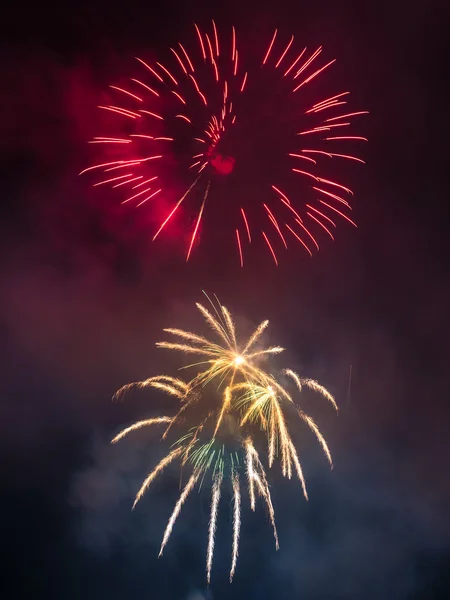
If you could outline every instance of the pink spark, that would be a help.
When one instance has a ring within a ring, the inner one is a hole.
[[[251,237],[249,225],[243,208],[241,208],[241,211],[245,225],[248,237],[249,243],[251,243]]]
[[[178,83],[174,76],[169,72],[167,68],[162,65],[161,63],[157,62],[156,63],[170,78],[174,83],[174,84],[178,86]]]
[[[140,97],[124,89],[120,88],[116,86],[110,85],[109,87],[112,89],[116,90],[128,95],[141,102],[144,101]]]
[[[143,176],[138,176],[131,179],[124,181],[113,186],[112,187],[112,188],[116,188],[121,186],[132,182],[143,178]],[[133,187],[132,189],[134,189]]]
[[[246,72],[244,76],[243,81],[241,86],[240,91],[243,92],[247,79],[247,77],[248,73]]]
[[[340,211],[334,207],[321,200],[318,201],[341,216],[345,219],[355,227],[357,227],[356,223],[353,222],[350,218]]]
[[[315,164],[317,164],[315,160],[309,157],[304,156],[300,154],[290,153],[289,152],[289,156],[297,158],[301,158],[302,159],[307,160],[314,163]]]
[[[136,205],[136,207],[138,207],[140,206],[156,195],[161,192],[161,189],[158,190],[154,192],[149,196]]]
[[[267,60],[276,38],[277,33],[277,29],[276,28],[272,39],[270,43],[269,47],[265,56],[262,64],[264,65],[265,64]]]
[[[133,176],[133,173],[129,173],[129,174],[119,176],[93,184],[93,188],[94,187],[108,183],[121,179]]]
[[[189,56],[186,51],[182,44],[180,42],[178,43],[186,58],[188,62],[190,68],[194,73],[194,67],[189,57]]]
[[[287,76],[288,74],[293,68],[301,58],[305,52],[307,48],[305,47],[302,52],[301,52],[297,58],[291,65],[284,74],[284,76]]]
[[[279,234],[286,249],[287,249],[287,244],[285,239],[277,222],[273,214],[267,206],[266,204],[262,204],[268,213],[270,219],[275,228]]]
[[[154,90],[142,82],[136,79],[132,79],[130,80],[140,85],[149,91],[156,96],[159,97],[159,94]]]
[[[137,57],[135,57],[135,59],[142,63],[160,82],[163,82],[163,80],[161,76],[144,61],[141,59]]]
[[[179,56],[176,51],[172,48],[170,48],[170,49],[177,59],[184,73],[187,74],[187,70],[184,64]]]
[[[322,51],[322,46],[320,46],[311,56],[303,65],[297,72],[294,76],[295,80],[317,57]]]
[[[282,54],[280,58],[277,63],[276,62],[275,68],[279,68],[278,67],[287,53],[294,40],[294,36],[292,35],[291,39],[286,48]]]
[[[243,257],[241,244],[240,237],[238,229],[236,229],[236,232],[237,242],[239,253],[240,259],[240,263],[241,269],[243,266]]]
[[[336,59],[334,59],[316,71],[306,79],[293,90],[293,92],[295,92],[314,78],[324,70],[336,61]]]
[[[355,112],[346,114],[331,118],[327,119],[326,122],[332,121],[336,120],[340,118],[345,118],[349,117],[354,116],[365,114],[369,114],[369,112],[367,111],[357,111],[359,112]]]
[[[140,115],[131,111],[124,109],[120,107],[110,106],[98,106],[98,108],[106,110],[120,114],[134,119],[140,117]]]
[[[333,241],[334,241],[334,237],[327,227],[317,218],[313,215],[311,213],[307,212],[307,215],[317,223],[326,231]]]
[[[305,243],[293,229],[286,223],[285,224],[286,226],[296,238],[303,246],[310,255],[312,258],[312,253],[308,246]]]
[[[278,262],[274,251],[264,231],[262,230],[261,230],[265,240],[270,250],[274,260],[275,263],[278,267]]]
[[[200,31],[197,25],[194,23],[198,36],[201,47],[202,53],[204,60],[206,60],[206,54],[205,49]]]
[[[163,117],[155,113],[145,110],[140,110],[139,112],[146,114],[150,116],[152,116],[160,120],[164,120]]]

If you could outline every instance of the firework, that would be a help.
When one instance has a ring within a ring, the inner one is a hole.
[[[346,164],[364,163],[358,152],[366,138],[356,133],[359,119],[368,112],[351,108],[348,91],[322,93],[313,101],[321,77],[336,61],[323,59],[323,47],[311,50],[297,46],[293,36],[284,36],[276,30],[268,41],[261,40],[259,57],[252,52],[248,56],[234,27],[221,37],[213,21],[211,25],[201,30],[196,24],[185,44],[177,43],[158,61],[136,57],[136,74],[118,85],[110,85],[108,101],[98,106],[104,115],[103,127],[109,134],[95,136],[90,143],[103,151],[99,159],[81,172],[93,175],[93,186],[109,186],[116,190],[122,204],[153,207],[157,221],[152,240],[167,234],[176,218],[186,237],[186,261],[190,258],[201,235],[207,236],[208,229],[203,223],[213,223],[215,217],[228,237],[228,251],[243,265],[249,245],[255,241],[259,252],[264,252],[278,264],[280,254],[294,241],[310,256],[318,250],[322,234],[332,237],[338,219],[354,225],[351,213],[352,189],[333,177],[337,167],[342,173]]]
[[[168,452],[146,477],[136,495],[133,507],[139,502],[157,476],[173,462],[178,461],[181,467],[190,469],[190,473],[172,512],[163,536],[160,555],[167,544],[183,505],[196,486],[203,486],[206,476],[211,483],[211,510],[207,545],[206,578],[210,581],[220,500],[224,484],[229,480],[233,501],[233,532],[230,577],[231,582],[235,573],[239,551],[242,500],[241,479],[247,480],[250,509],[255,510],[257,497],[261,498],[267,509],[274,536],[276,550],[279,546],[274,509],[266,470],[279,460],[282,474],[290,479],[294,470],[299,480],[305,499],[309,499],[299,458],[290,430],[294,418],[299,417],[315,435],[331,465],[331,455],[327,444],[317,425],[296,403],[291,393],[266,366],[271,356],[281,353],[283,349],[277,346],[265,348],[261,344],[261,339],[269,321],[262,322],[247,341],[241,342],[229,311],[217,302],[210,301],[212,309],[196,304],[213,334],[214,339],[179,329],[172,328],[164,330],[178,341],[158,342],[157,347],[196,356],[201,360],[181,367],[192,371],[192,377],[185,380],[168,376],[156,376],[132,385],[142,388],[155,388],[173,397],[181,404],[171,417],[163,416],[141,420],[125,428],[112,439],[113,444],[135,431],[148,426],[157,427],[163,424],[162,441],[172,438]],[[304,387],[320,394],[337,409],[333,396],[317,382],[302,378],[290,369],[282,372],[286,380],[292,379],[300,393]],[[267,447],[267,469],[259,445],[264,440]],[[118,398],[131,387],[127,385],[116,393]]]

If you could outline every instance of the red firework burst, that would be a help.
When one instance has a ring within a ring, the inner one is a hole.
[[[276,30],[257,60],[240,55],[234,26],[223,44],[213,20],[211,29],[202,31],[195,25],[191,43],[170,48],[170,56],[165,64],[138,59],[140,74],[121,86],[111,86],[112,102],[98,107],[114,118],[108,124],[114,135],[94,138],[90,143],[101,144],[104,150],[104,160],[83,170],[97,176],[94,186],[110,185],[125,192],[122,204],[131,203],[140,206],[163,197],[172,204],[155,230],[153,241],[162,234],[184,203],[196,214],[189,222],[189,236],[186,260],[190,258],[204,218],[213,202],[220,207],[220,229],[229,230],[241,267],[244,263],[244,248],[253,241],[261,240],[277,265],[280,249],[286,249],[291,241],[298,243],[310,256],[319,249],[319,234],[325,232],[332,240],[337,218],[356,226],[350,215],[352,190],[325,173],[328,166],[339,161],[364,162],[352,149],[367,139],[353,133],[352,119],[368,113],[347,108],[349,92],[337,93],[312,103],[307,86],[336,61],[321,62],[322,46],[312,52],[294,50],[294,37],[282,41]]]

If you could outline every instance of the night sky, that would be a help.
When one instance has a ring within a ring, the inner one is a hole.
[[[92,2],[8,6],[1,16],[0,67],[0,220],[0,430],[1,468],[0,519],[3,598],[199,600],[205,599],[412,600],[450,598],[449,435],[450,400],[448,386],[450,323],[448,168],[448,14],[443,2],[324,2],[168,2],[157,8],[152,2]],[[219,251],[198,250],[187,266],[178,244],[151,245],[152,220],[148,211],[119,210],[107,190],[97,195],[77,173],[86,166],[98,99],[107,85],[126,72],[136,52],[157,51],[184,37],[194,19],[204,24],[212,17],[222,28],[234,23],[242,31],[268,31],[276,26],[310,47],[322,44],[337,60],[334,77],[351,90],[356,104],[368,109],[366,166],[356,169],[352,181],[357,229],[344,225],[313,259],[292,248],[277,270],[265,254],[242,270]],[[231,498],[224,494],[210,589],[206,588],[204,570],[209,494],[194,494],[186,505],[163,557],[157,560],[160,541],[178,492],[178,473],[170,470],[132,514],[133,494],[160,454],[154,434],[143,434],[112,448],[108,441],[122,427],[168,401],[137,393],[118,405],[110,401],[115,390],[125,383],[175,369],[177,362],[153,347],[165,326],[202,329],[193,303],[202,299],[202,288],[214,293],[250,327],[267,317],[271,322],[269,341],[287,347],[286,364],[322,382],[334,393],[341,409],[338,417],[319,401],[310,407],[328,441],[336,467],[330,472],[317,444],[311,441],[300,448],[311,501],[304,503],[299,484],[274,476],[273,498],[278,517],[280,551],[276,552],[265,512],[244,510],[240,555],[234,583],[229,586]],[[349,366],[353,380],[348,394]]]

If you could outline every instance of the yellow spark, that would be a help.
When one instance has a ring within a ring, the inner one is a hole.
[[[178,456],[182,453],[182,448],[176,448],[162,459],[144,481],[135,498],[132,509],[134,509],[137,504],[143,496],[152,482],[163,469],[169,464]]]
[[[210,576],[214,550],[214,541],[217,522],[217,517],[221,491],[222,475],[219,471],[215,478],[212,490],[212,497],[209,530],[209,535],[207,555],[207,582],[210,583]]]
[[[306,500],[308,500],[308,496],[306,488],[306,485],[301,467],[295,447],[292,441],[290,439],[289,443],[289,447],[291,454],[297,473],[297,475],[301,483],[304,496]]]
[[[246,451],[246,467],[248,482],[250,501],[251,510],[255,512],[255,503],[254,480],[255,480],[253,462],[253,458],[251,450],[251,442],[248,438],[245,443]]]
[[[241,519],[240,510],[241,498],[240,494],[239,475],[235,472],[232,479],[234,500],[233,523],[233,539],[232,562],[230,573],[230,583],[232,580],[235,572],[237,561],[238,556],[239,538]]]
[[[333,468],[333,464],[331,454],[326,441],[320,431],[313,419],[301,411],[299,409],[299,415],[308,425],[312,431],[313,431],[322,447],[325,454],[327,458],[331,468]]]
[[[192,490],[194,486],[198,479],[200,473],[194,471],[187,483],[177,502],[170,518],[168,524],[166,528],[158,557],[162,555],[164,548],[167,543],[169,539],[175,522],[181,510],[181,508],[189,494]]]
[[[311,379],[302,379],[302,384],[312,390],[319,393],[332,404],[336,411],[338,411],[338,407],[334,398],[328,390],[323,386],[316,381]]]
[[[113,400],[118,400],[127,392],[134,388],[141,389],[147,387],[153,387],[161,389],[174,396],[181,398],[188,392],[188,385],[181,379],[163,375],[156,376],[152,377],[145,380],[128,384],[120,388],[113,396]]]
[[[140,421],[136,422],[130,426],[120,431],[111,441],[112,444],[116,443],[124,437],[129,433],[133,431],[137,430],[143,427],[166,422],[171,422],[172,419],[170,417],[162,416],[154,418]]]

